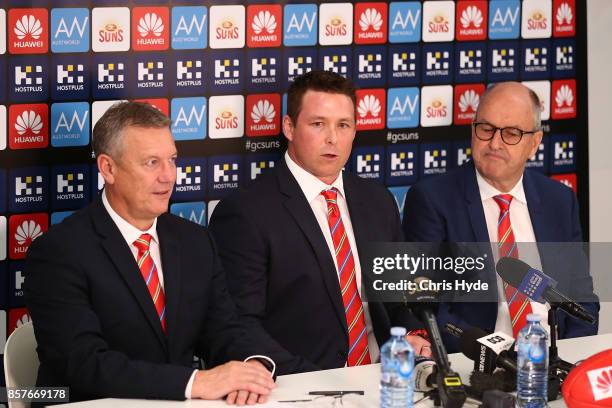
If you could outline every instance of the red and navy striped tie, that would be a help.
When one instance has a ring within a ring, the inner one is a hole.
[[[147,233],[143,233],[133,244],[138,250],[137,261],[143,278],[147,286],[159,318],[162,329],[166,334],[165,303],[165,298],[164,291],[159,280],[156,266],[150,253],[150,243],[152,236]]]

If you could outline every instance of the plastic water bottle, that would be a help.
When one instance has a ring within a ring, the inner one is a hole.
[[[517,392],[516,407],[527,408],[547,407],[548,367],[548,335],[540,323],[540,317],[534,313],[527,316],[527,323],[519,333],[517,341],[518,347],[518,359]]]
[[[414,367],[414,351],[411,345],[405,340],[406,329],[402,327],[393,327],[391,330],[391,338],[381,347],[381,367],[382,373],[380,386],[381,394],[380,398],[381,402],[381,408],[400,408],[412,407],[413,403],[414,381],[413,375]]]

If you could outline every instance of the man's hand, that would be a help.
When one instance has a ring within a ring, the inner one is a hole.
[[[416,355],[427,357],[432,357],[431,347],[429,341],[419,336],[413,335],[406,335],[406,339],[412,346],[414,350]]]
[[[270,373],[262,364],[254,360],[247,362],[242,362],[232,361],[209,370],[201,370],[197,372],[193,383],[192,392],[192,398],[210,399],[218,399],[228,395],[227,403],[242,405],[246,403],[264,402],[275,385]]]

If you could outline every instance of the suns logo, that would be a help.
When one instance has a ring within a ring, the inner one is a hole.
[[[446,117],[448,113],[447,108],[442,101],[441,101],[437,99],[432,102],[430,106],[428,106],[426,110],[426,114],[427,118],[441,118]]]
[[[339,18],[333,18],[330,23],[325,25],[325,36],[343,36],[347,35],[347,25]]]
[[[114,23],[109,23],[104,26],[104,28],[98,31],[98,39],[100,43],[122,42],[124,39],[124,30]]]
[[[239,39],[239,27],[229,20],[224,20],[220,26],[216,28],[216,38],[221,40],[228,39]]]
[[[542,11],[534,11],[528,19],[527,26],[529,30],[546,30],[548,26],[548,23]]]
[[[428,24],[428,29],[430,33],[445,33],[449,32],[449,22],[443,15],[437,14]]]
[[[215,125],[216,129],[238,129],[238,117],[229,111],[226,110],[221,112],[215,120]]]

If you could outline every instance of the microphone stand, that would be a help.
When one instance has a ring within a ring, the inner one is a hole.
[[[558,324],[557,313],[559,307],[557,303],[551,303],[548,313],[548,323],[550,327],[550,339],[551,341],[549,349],[549,375],[548,400],[551,401],[558,399],[563,382],[574,365],[561,359],[558,354],[557,341]]]

